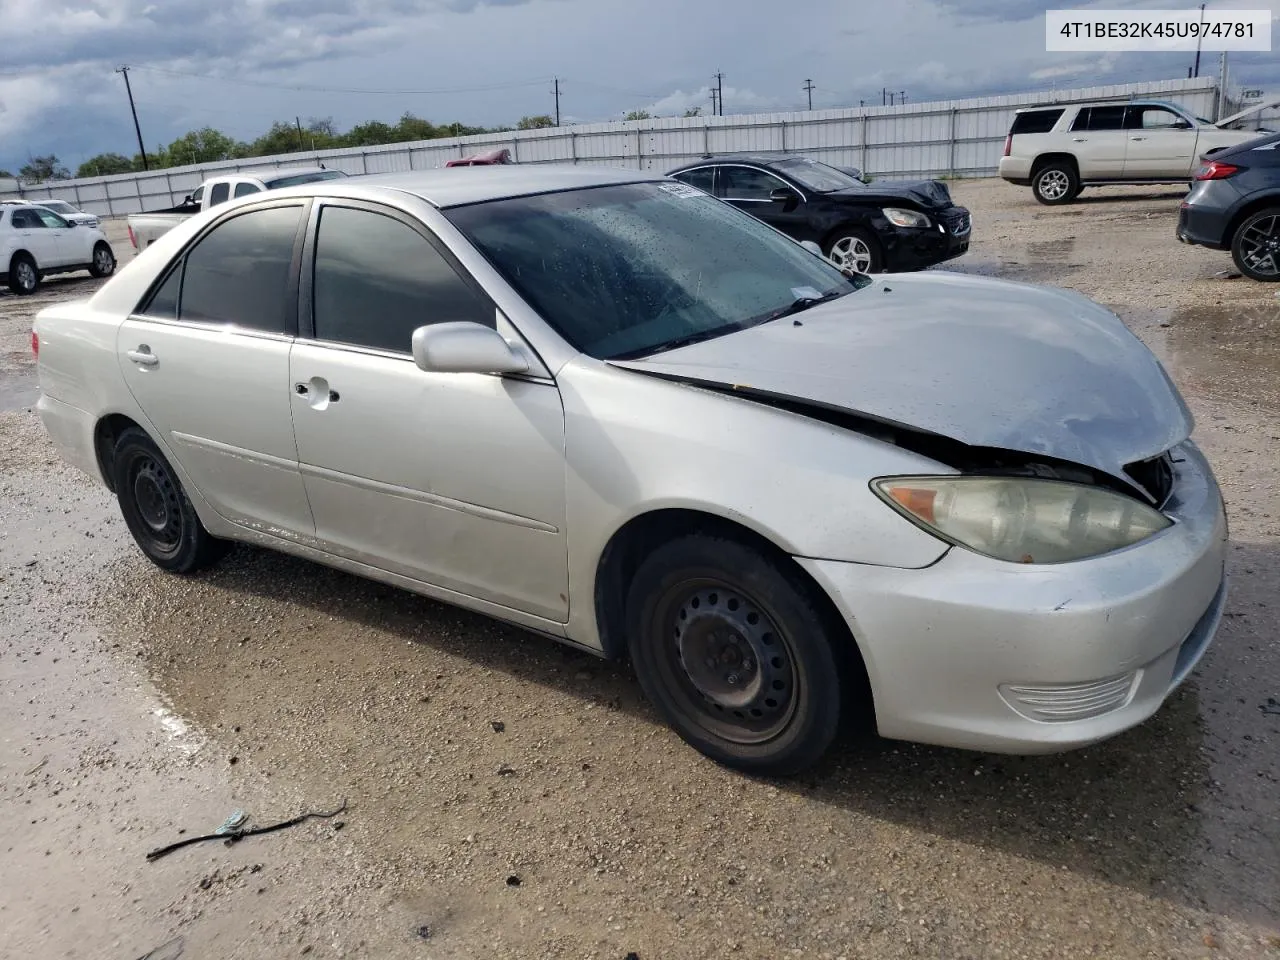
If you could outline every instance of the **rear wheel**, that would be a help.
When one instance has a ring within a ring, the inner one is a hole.
[[[35,261],[27,253],[19,253],[14,255],[9,265],[8,278],[8,286],[13,293],[21,295],[29,295],[34,293],[39,286],[40,276]]]
[[[1066,162],[1051,162],[1039,169],[1033,178],[1032,187],[1036,199],[1044,205],[1058,205],[1073,202],[1081,191],[1078,175],[1074,166]]]
[[[846,639],[836,635],[806,582],[754,547],[722,537],[689,535],[660,546],[642,563],[633,579],[627,606],[629,652],[645,694],[684,740],[719,763],[755,774],[788,776],[814,764],[829,747],[840,725],[843,668],[834,643]]]
[[[100,241],[94,246],[93,256],[89,270],[90,274],[97,279],[109,276],[114,272],[116,265],[116,260],[110,246],[104,241]]]
[[[1244,221],[1235,233],[1232,243],[1232,255],[1237,268],[1245,275],[1255,280],[1265,282],[1280,282],[1280,207],[1272,207],[1257,212]]]
[[[229,544],[210,535],[200,522],[173,469],[147,434],[136,426],[123,430],[115,445],[113,460],[114,485],[124,519],[139,547],[157,566],[174,573],[191,573],[210,566],[224,555]]]

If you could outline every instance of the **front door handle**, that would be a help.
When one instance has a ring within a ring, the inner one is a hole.
[[[1134,141],[1145,141],[1147,138],[1143,136],[1135,136],[1131,138]]]
[[[144,344],[133,350],[126,352],[126,357],[136,364],[146,367],[154,366],[159,363],[159,359],[151,352],[149,347]]]
[[[1073,142],[1080,143],[1087,142],[1087,138],[1073,138]]]
[[[339,393],[329,387],[327,380],[319,377],[314,377],[310,380],[305,382],[294,382],[293,389],[300,398],[304,398],[313,409],[323,411],[332,403],[337,403],[340,399]]]

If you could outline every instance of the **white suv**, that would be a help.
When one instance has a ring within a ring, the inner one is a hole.
[[[45,275],[87,270],[95,277],[107,277],[115,271],[115,256],[103,232],[97,227],[75,225],[51,210],[32,203],[0,203],[0,283],[7,282],[10,290],[19,294],[32,294]]]
[[[1036,199],[1045,204],[1063,204],[1072,202],[1085,186],[1107,184],[1140,184],[1189,183],[1201,156],[1213,150],[1237,145],[1263,135],[1260,131],[1225,129],[1227,125],[1270,105],[1264,103],[1215,123],[1197,117],[1181,106],[1161,101],[1137,100],[1046,106],[1017,111],[999,165],[999,176],[1012,183],[1031,186]]]

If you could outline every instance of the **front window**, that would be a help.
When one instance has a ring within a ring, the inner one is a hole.
[[[869,284],[870,278],[851,278],[760,221],[681,183],[640,183],[494,201],[444,211],[512,285],[574,348],[600,359],[633,358],[768,322],[798,303],[848,294]]]
[[[777,170],[813,192],[824,193],[853,188],[863,188],[864,184],[845,173],[819,161],[798,158],[778,161],[770,165]]]

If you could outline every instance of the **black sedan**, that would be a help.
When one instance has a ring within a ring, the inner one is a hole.
[[[815,242],[832,262],[844,269],[866,273],[917,270],[960,256],[968,250],[971,227],[970,211],[954,204],[946,185],[938,180],[911,182],[876,181],[869,185],[834,167],[805,157],[782,155],[713,155],[669,171],[668,175],[699,188],[755,216],[797,240]]]
[[[1231,252],[1237,268],[1246,276],[1259,281],[1280,282],[1280,134],[1274,134],[1216,152],[1206,157],[1188,196],[1181,204],[1177,235],[1181,241]]]

